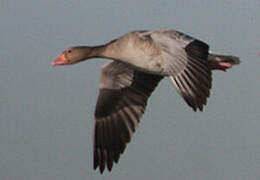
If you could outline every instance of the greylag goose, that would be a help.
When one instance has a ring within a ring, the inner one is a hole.
[[[239,58],[235,56],[209,53],[209,47],[206,43],[180,32],[173,30],[161,30],[157,31],[136,31],[128,33],[106,44],[98,46],[77,46],[66,49],[59,57],[52,62],[52,66],[74,64],[92,58],[102,58],[111,59],[112,61],[103,67],[101,73],[99,94],[96,106],[95,113],[94,144],[94,165],[94,169],[98,168],[102,174],[106,167],[110,172],[114,163],[118,163],[120,155],[124,152],[127,143],[129,143],[132,135],[135,131],[138,124],[145,110],[148,99],[155,88],[163,77],[169,77],[173,83],[177,91],[195,112],[198,108],[201,112],[209,97],[212,80],[212,70],[220,70],[224,71],[236,64],[239,64]]]

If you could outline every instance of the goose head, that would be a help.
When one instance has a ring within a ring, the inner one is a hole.
[[[86,46],[74,46],[76,47],[72,47],[68,48],[64,51],[52,62],[52,66],[63,65],[69,65],[77,63],[90,58],[93,58],[96,54],[97,53],[95,48],[90,47]]]

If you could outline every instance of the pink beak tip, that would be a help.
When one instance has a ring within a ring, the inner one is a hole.
[[[64,55],[65,54],[61,54],[59,57],[54,60],[51,64],[53,66],[59,65],[63,65],[66,64],[66,59]]]

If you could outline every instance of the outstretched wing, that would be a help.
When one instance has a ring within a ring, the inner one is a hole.
[[[131,69],[127,64],[114,61],[103,67],[101,74],[100,87],[98,100],[96,105],[95,116],[94,143],[94,169],[99,167],[101,174],[107,165],[109,171],[111,170],[114,162],[118,162],[120,156],[124,151],[126,145],[130,140],[132,135],[140,121],[140,119],[144,112],[149,97],[159,82],[163,77],[161,76],[148,74]]]
[[[188,105],[192,107],[195,112],[199,108],[202,112],[203,108],[203,105],[205,105],[208,97],[209,97],[212,79],[211,74],[211,69],[208,60],[208,54],[209,46],[205,43],[182,33],[177,31],[171,30],[165,31],[156,31],[143,33],[145,37],[149,36],[154,42],[161,51],[163,59],[163,63],[162,65],[165,72],[164,73],[169,75],[178,92],[184,99]]]

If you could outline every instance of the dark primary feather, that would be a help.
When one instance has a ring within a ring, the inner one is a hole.
[[[192,107],[195,112],[197,108],[202,111],[203,109],[203,105],[205,105],[209,96],[212,80],[211,73],[211,69],[207,60],[208,54],[208,45],[198,40],[194,40],[184,48],[187,54],[187,62],[186,66],[182,72],[176,76],[172,77],[172,79],[178,91],[182,96],[188,105]]]
[[[209,97],[212,79],[211,74],[211,70],[208,59],[208,54],[209,46],[205,43],[201,41],[195,39],[180,32],[172,30],[167,30],[169,31],[156,32],[150,35],[153,40],[156,44],[161,50],[164,62],[164,68],[165,74],[169,75],[176,88],[178,92],[184,99],[188,105],[192,107],[195,112],[198,109],[202,111],[203,109],[203,105],[205,105],[208,97]]]
[[[132,135],[135,131],[137,125],[140,121],[140,119],[144,112],[149,97],[159,82],[164,77],[156,75],[150,75],[139,71],[135,71],[125,64],[113,61],[115,62],[110,63],[102,69],[101,78],[101,86],[95,112],[94,149],[94,169],[99,168],[101,173],[103,172],[106,166],[111,171],[114,162],[118,162],[120,155],[124,152],[126,145],[130,140]]]

